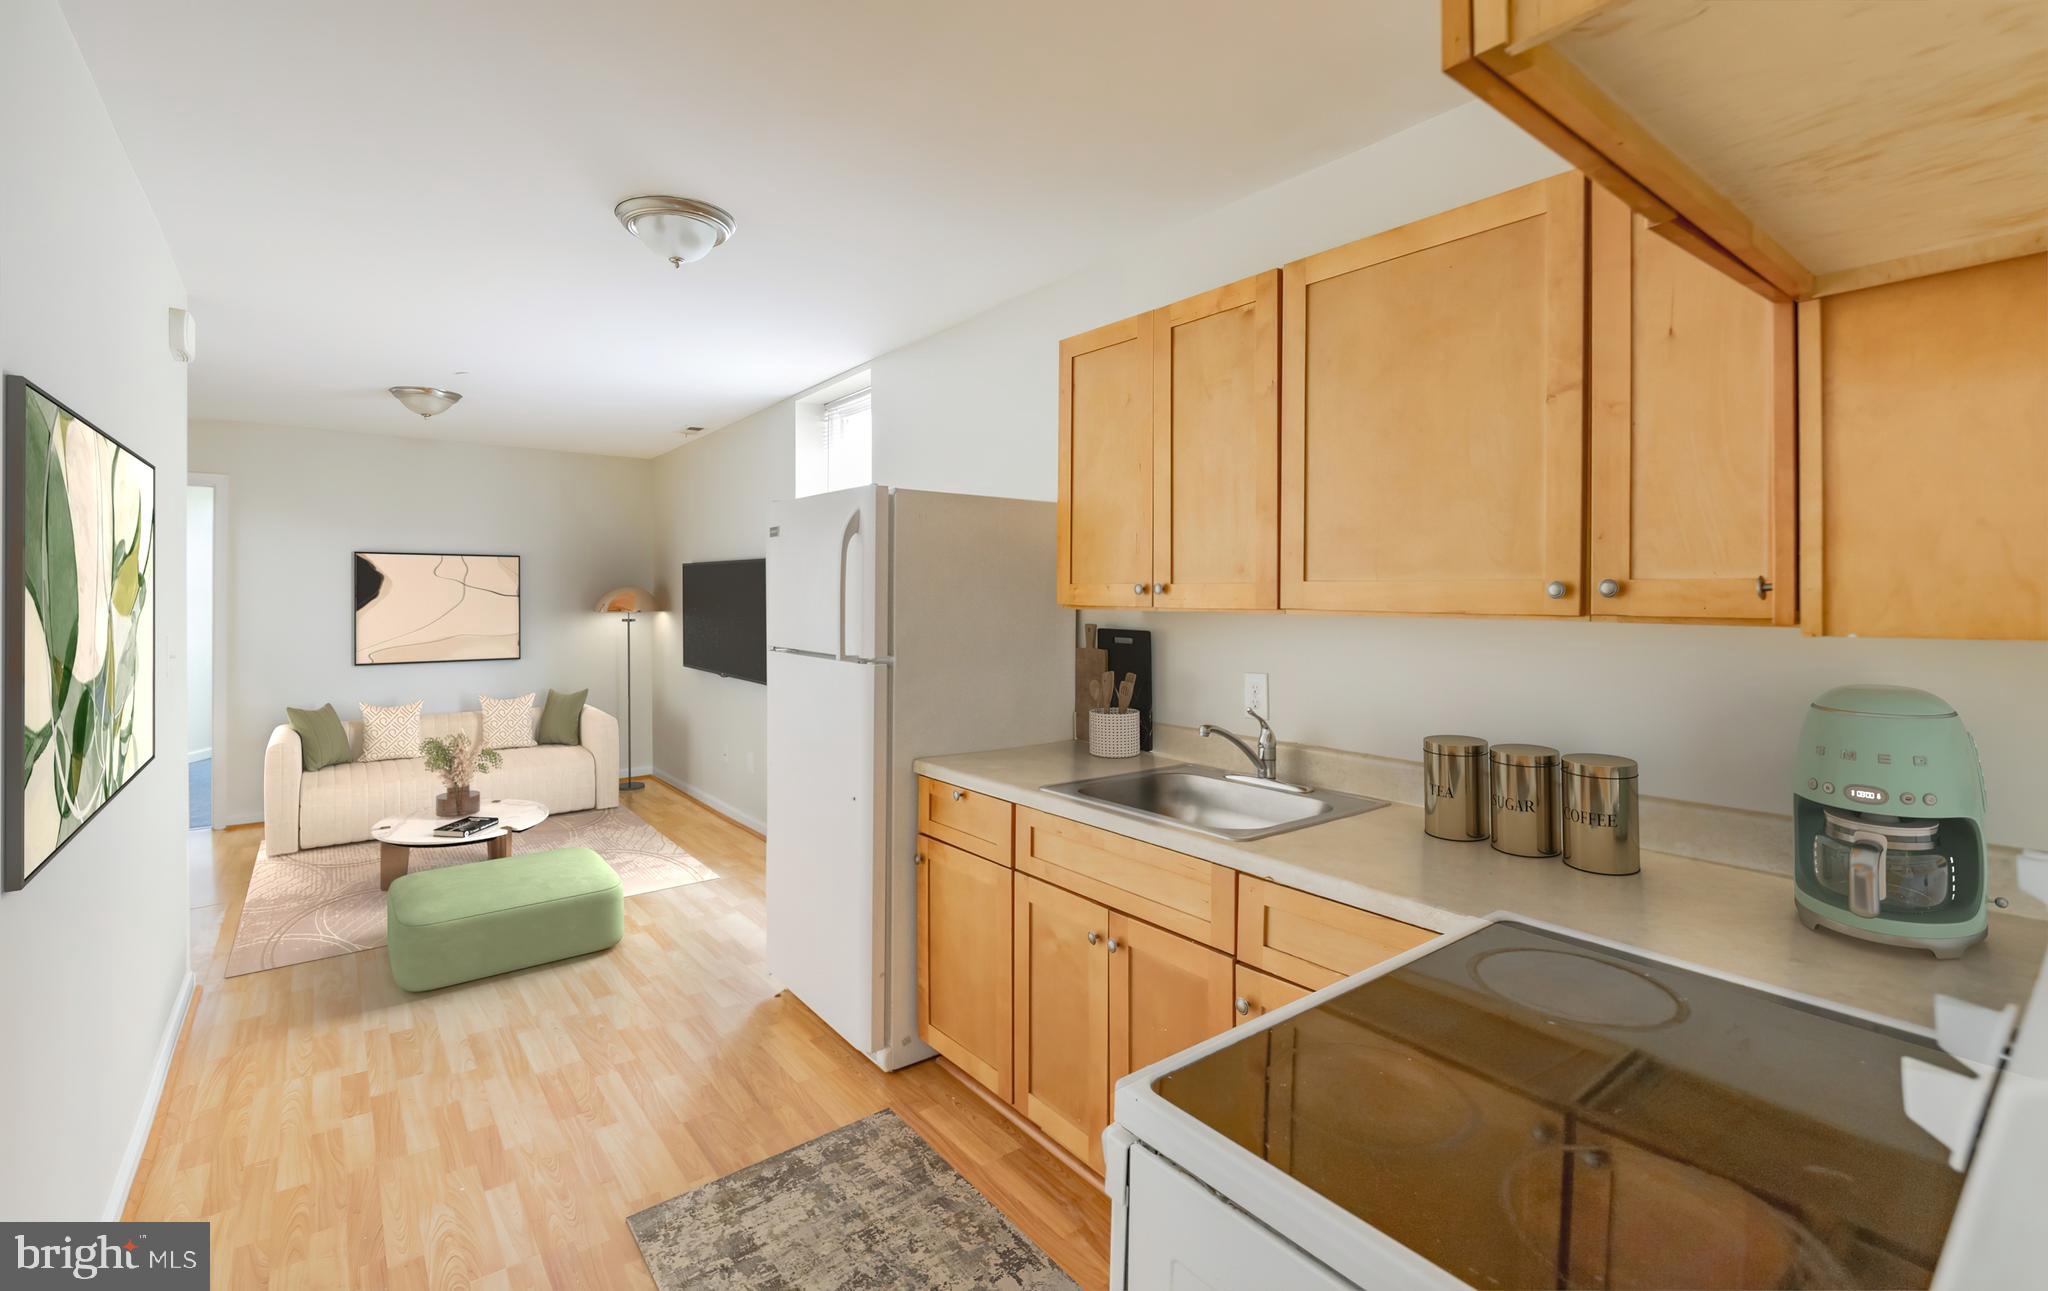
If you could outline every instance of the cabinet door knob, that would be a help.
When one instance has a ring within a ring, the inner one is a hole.
[[[1118,939],[1113,936],[1108,939],[1107,946],[1108,952],[1112,954],[1116,953],[1120,947],[1120,943]]]
[[[1147,586],[1143,583],[1135,583],[1133,586],[1133,595],[1145,595],[1147,592]]]
[[[1251,1009],[1250,1001],[1241,995],[1234,1000],[1234,1010],[1241,1016],[1249,1016]]]
[[[1621,590],[1621,585],[1616,579],[1608,578],[1600,581],[1597,588],[1600,595],[1606,598],[1617,597]]]
[[[1091,930],[1086,935],[1087,942],[1091,945],[1099,944],[1100,935],[1097,931]]]
[[[1757,594],[1760,600],[1766,599],[1774,589],[1774,584],[1760,574],[1756,581]]]
[[[1152,585],[1152,590],[1154,594],[1164,594],[1167,590],[1167,584],[1163,582],[1154,582]]]
[[[964,800],[965,791],[958,788],[951,789],[951,800],[956,802]]]
[[[1566,583],[1562,581],[1552,581],[1547,585],[1545,590],[1548,597],[1552,599],[1563,599],[1569,590]]]

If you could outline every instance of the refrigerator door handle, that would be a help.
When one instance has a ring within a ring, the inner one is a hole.
[[[838,565],[838,631],[836,645],[838,661],[850,661],[853,657],[847,653],[846,641],[847,564],[851,543],[861,532],[861,511],[857,508],[849,517],[842,535]]]

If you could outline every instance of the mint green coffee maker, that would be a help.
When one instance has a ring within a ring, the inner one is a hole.
[[[1806,715],[1794,777],[1796,909],[1805,925],[1891,945],[1922,948],[1943,959],[1956,958],[1987,935],[1987,862],[1983,820],[1986,793],[1974,740],[1951,705],[1928,692],[1904,687],[1855,685],[1834,688],[1813,701]]]

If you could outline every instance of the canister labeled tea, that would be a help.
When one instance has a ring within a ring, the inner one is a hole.
[[[1619,876],[1639,873],[1639,798],[1637,792],[1638,763],[1631,759],[1608,755],[1575,753],[1563,756],[1563,857],[1568,865],[1585,872]]]
[[[1555,748],[1526,744],[1495,744],[1490,753],[1492,836],[1494,849],[1515,856],[1548,858],[1559,856],[1558,802],[1556,784],[1559,754]]]
[[[1475,737],[1455,735],[1435,735],[1424,738],[1424,764],[1423,815],[1425,832],[1434,837],[1454,841],[1482,841],[1489,836],[1487,741]]]

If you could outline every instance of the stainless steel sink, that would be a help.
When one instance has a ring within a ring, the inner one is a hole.
[[[1044,786],[1044,791],[1134,818],[1170,825],[1212,837],[1236,841],[1254,840],[1371,811],[1388,805],[1382,800],[1328,790],[1293,792],[1197,765],[1177,765]]]

